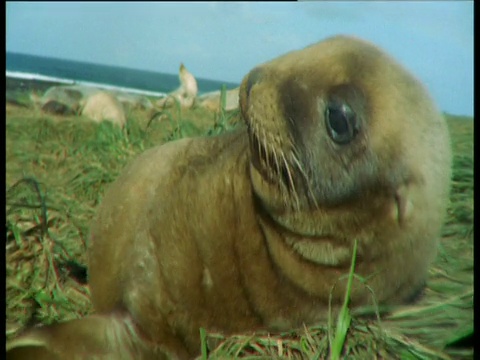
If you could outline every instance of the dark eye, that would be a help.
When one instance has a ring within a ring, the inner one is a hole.
[[[327,106],[325,115],[327,131],[333,141],[339,144],[346,144],[353,140],[353,139],[358,132],[356,115],[348,105],[344,103],[332,102]]]

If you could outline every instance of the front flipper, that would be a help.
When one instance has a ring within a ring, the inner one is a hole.
[[[40,360],[47,359],[74,359],[78,360],[95,359],[101,360],[114,359],[124,360],[143,359],[184,358],[187,354],[172,354],[167,351],[168,357],[160,345],[156,345],[146,342],[139,336],[137,328],[130,317],[116,314],[110,315],[93,315],[85,318],[47,326],[31,328],[18,337],[7,342],[7,360],[28,359]]]

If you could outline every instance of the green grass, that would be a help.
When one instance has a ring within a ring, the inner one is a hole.
[[[37,323],[49,323],[81,317],[91,311],[89,288],[70,277],[69,261],[86,264],[85,250],[88,244],[88,229],[105,189],[133,157],[153,146],[182,137],[199,135],[210,136],[226,131],[238,123],[238,112],[226,112],[221,109],[215,114],[200,108],[185,110],[176,106],[153,113],[138,110],[129,113],[126,127],[122,130],[107,122],[98,124],[81,117],[59,117],[43,114],[30,103],[23,93],[19,101],[7,104],[6,132],[7,230],[6,252],[7,292],[7,337],[12,336],[25,326]],[[473,347],[457,345],[473,335],[473,121],[448,116],[454,154],[451,197],[438,255],[431,269],[425,296],[414,305],[396,308],[380,320],[373,309],[351,311],[348,307],[349,286],[347,286],[344,306],[338,318],[330,324],[320,324],[277,334],[240,334],[226,338],[222,335],[200,331],[202,359],[240,358],[245,359],[361,359],[365,358],[412,359],[473,359]],[[355,276],[353,257],[349,281]]]
[[[351,314],[349,308],[349,304],[352,282],[354,277],[354,273],[356,261],[357,247],[357,241],[355,240],[352,256],[350,272],[349,271],[347,285],[345,293],[345,298],[343,303],[339,314],[337,320],[337,325],[335,335],[329,334],[330,358],[333,360],[337,360],[341,357],[343,350],[347,333],[349,329],[352,319]],[[329,327],[331,327],[331,321],[329,317]]]

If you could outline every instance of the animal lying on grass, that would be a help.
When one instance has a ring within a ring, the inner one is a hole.
[[[288,54],[256,67],[244,78],[240,90],[240,108],[246,127],[216,137],[182,139],[148,150],[127,167],[107,192],[91,230],[91,244],[89,250],[89,281],[95,314],[79,320],[31,329],[7,344],[8,358],[63,359],[189,359],[200,354],[199,327],[228,334],[257,330],[282,331],[327,319],[330,295],[334,312],[342,305],[345,288],[340,280],[349,271],[354,243],[358,244],[355,272],[366,280],[366,285],[354,280],[350,295],[350,307],[372,304],[371,288],[378,304],[403,304],[424,286],[428,267],[434,257],[448,198],[451,156],[446,124],[422,86],[403,68],[373,45],[354,38],[339,36]]]

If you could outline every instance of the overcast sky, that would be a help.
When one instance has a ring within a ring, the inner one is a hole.
[[[473,115],[473,1],[399,1],[381,2],[377,1],[331,2],[308,1],[299,3],[217,2],[191,3],[113,2],[69,3],[7,2],[6,23],[6,51],[170,73],[177,73],[181,61],[197,77],[239,83],[244,75],[254,66],[291,50],[298,49],[335,34],[350,34],[370,40],[388,51],[423,81],[430,90],[442,110],[456,114]]]

